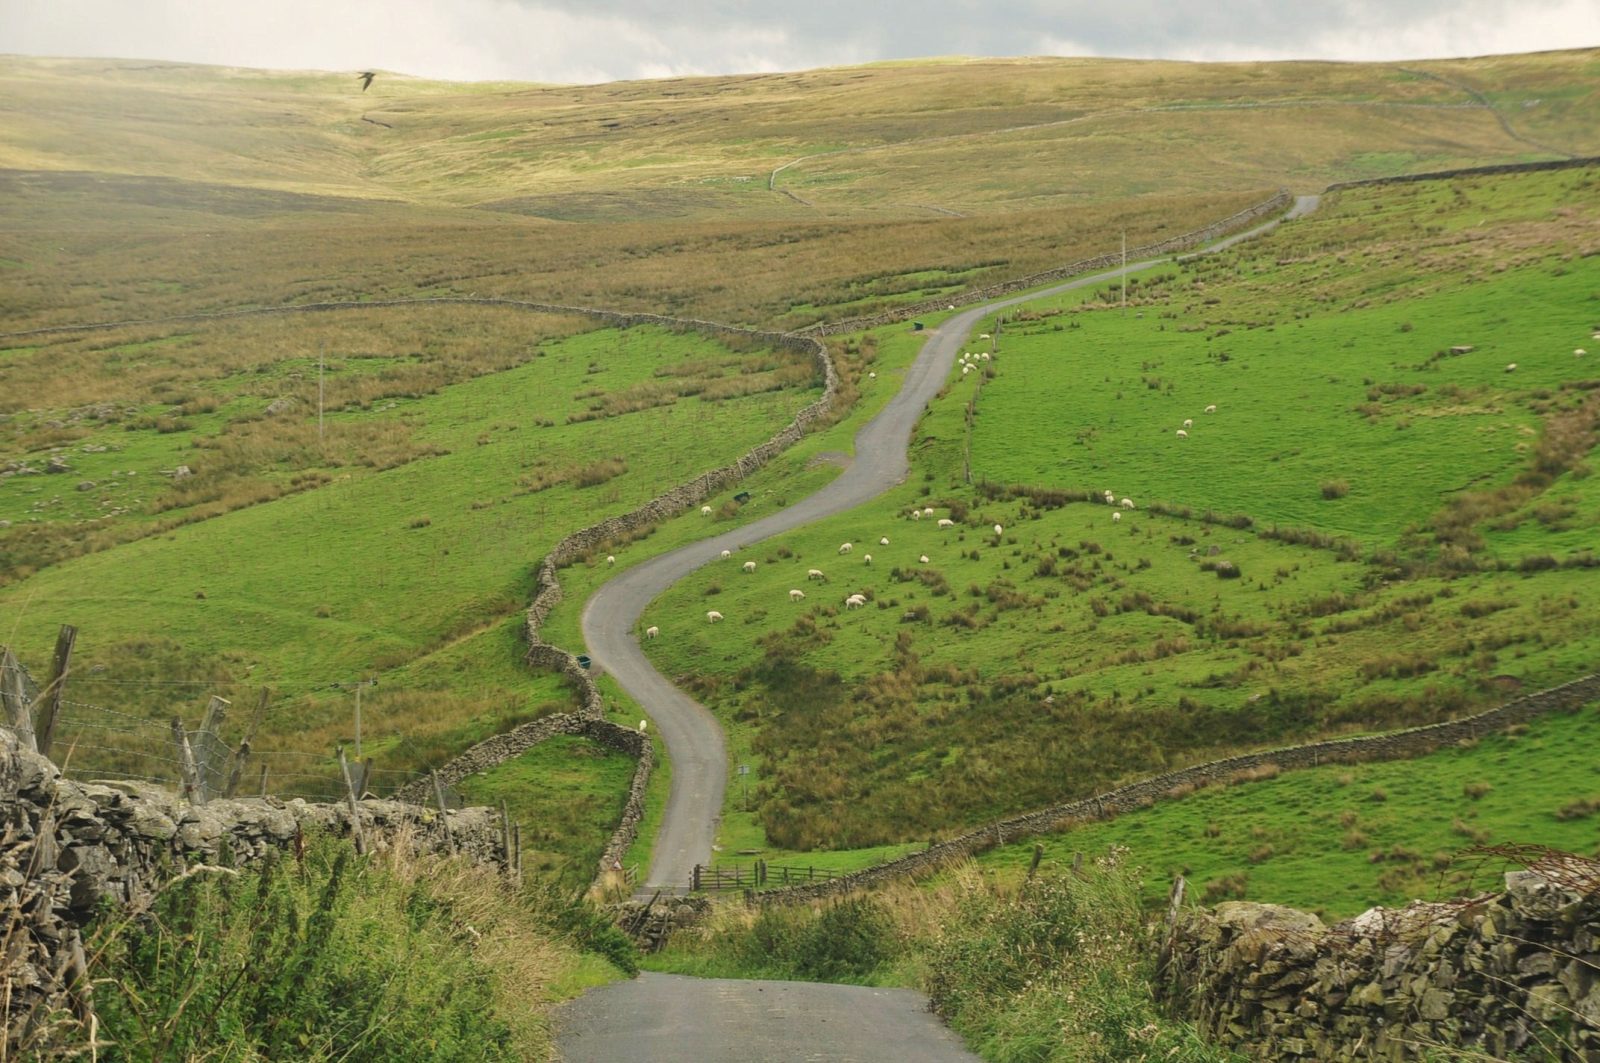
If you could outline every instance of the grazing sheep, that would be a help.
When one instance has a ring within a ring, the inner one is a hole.
[[[1135,508],[1134,502],[1129,498],[1124,497],[1121,500],[1120,504],[1123,509],[1131,510]]]
[[[1217,410],[1217,406],[1213,404],[1205,406],[1204,413],[1209,414],[1214,414]]]
[[[723,615],[717,611],[713,610],[707,612],[706,616],[709,623],[715,623],[723,620]]]
[[[978,339],[989,339],[991,338],[990,334],[979,334]]]
[[[720,557],[723,559],[727,559],[731,558],[731,550],[723,549],[720,553]]]
[[[1187,429],[1192,427],[1193,423],[1193,419],[1185,419],[1183,422],[1183,428]]]
[[[927,507],[922,510],[922,514],[925,516],[933,516],[935,512],[934,507]]]
[[[931,563],[928,555],[924,554],[919,556],[919,563],[925,564]]]
[[[862,607],[866,604],[866,598],[860,594],[853,594],[845,600],[846,609],[852,609]]]
[[[979,354],[979,358],[984,361],[991,361],[991,355],[986,352]]]
[[[758,567],[754,561],[746,561],[742,567],[744,572],[749,573],[754,573]]]
[[[1112,519],[1114,523],[1120,522],[1122,515],[1120,511],[1114,511],[1112,515]]]
[[[913,510],[910,515],[910,519],[915,520],[920,520],[922,515],[920,508],[919,510]]]
[[[876,379],[877,375],[875,371],[873,372],[869,372],[868,377],[870,379]]]
[[[659,633],[659,627],[655,626],[651,626],[646,629],[645,634],[648,639],[654,639],[658,637]]]
[[[1185,439],[1188,437],[1188,433],[1185,429],[1180,429],[1176,431],[1176,437]]]
[[[807,577],[808,579],[817,580],[825,580],[825,576],[822,570],[814,568],[808,569]]]
[[[1517,367],[1517,363],[1513,362],[1507,364],[1504,371],[1508,373],[1516,371]]]
[[[1576,358],[1583,358],[1586,354],[1586,350],[1582,348],[1575,348],[1572,355]]]
[[[955,526],[955,522],[951,519],[947,518],[941,518],[938,522],[938,527],[942,529],[952,528]]]
[[[962,365],[962,374],[965,375],[970,373],[972,367],[969,365]]]
[[[614,565],[616,560],[615,555],[608,555],[605,560],[607,565]]]
[[[641,719],[638,726],[638,732],[643,735],[647,730],[648,724],[648,720]]]
[[[853,549],[853,545],[849,541],[841,544],[838,550],[838,554],[849,554]]]
[[[711,507],[708,505],[703,505],[700,512],[702,516],[707,516],[711,515],[712,511]]]
[[[1104,493],[1104,497],[1106,504],[1111,505],[1115,504],[1115,497],[1114,492],[1107,490]]]
[[[864,563],[868,565],[872,565],[872,555],[867,553],[864,557]]]
[[[889,540],[886,536],[880,538],[880,545],[885,546],[889,545]]]
[[[993,527],[994,534],[998,537],[1003,534],[1003,525],[996,523]]]
[[[790,589],[789,596],[791,601],[798,601],[802,600],[806,597],[803,591],[799,589]]]

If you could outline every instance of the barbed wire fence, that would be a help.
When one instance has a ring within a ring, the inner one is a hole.
[[[333,801],[352,791],[357,796],[388,794],[407,782],[428,777],[426,771],[375,768],[371,757],[351,764],[348,788],[341,767],[340,749],[257,748],[256,735],[269,707],[270,695],[262,688],[249,723],[231,720],[235,702],[212,692],[202,707],[197,705],[206,681],[126,679],[105,675],[72,676],[70,663],[76,630],[64,625],[49,677],[42,686],[8,647],[0,646],[0,724],[16,732],[24,747],[50,757],[65,777],[81,782],[148,783],[178,790],[197,805],[218,798],[255,797]],[[81,692],[86,686],[111,693],[136,687],[159,688],[175,705],[196,705],[186,713],[181,708],[167,722],[101,702],[117,700]],[[219,685],[237,695],[234,685]],[[73,696],[65,696],[70,678]]]

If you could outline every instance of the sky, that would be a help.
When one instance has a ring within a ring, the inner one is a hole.
[[[1600,46],[1600,2],[1593,0],[1270,0],[885,0],[325,0],[0,0],[0,54],[138,58],[278,69],[358,70],[372,68],[440,79],[584,83],[690,75],[766,72],[940,55],[1028,56],[1041,55],[1218,60],[1307,59],[1394,60]]]

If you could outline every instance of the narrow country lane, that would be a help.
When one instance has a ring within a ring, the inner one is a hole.
[[[585,604],[581,626],[589,654],[642,706],[660,732],[672,765],[671,788],[652,863],[640,891],[686,891],[695,864],[711,864],[713,841],[720,818],[728,770],[723,730],[710,712],[674,686],[650,665],[633,631],[648,603],[690,572],[720,557],[721,550],[736,551],[781,533],[861,505],[903,481],[909,468],[907,449],[914,426],[951,371],[960,348],[981,317],[1013,305],[1104,282],[1170,260],[1163,256],[968,308],[934,330],[905,375],[901,391],[856,435],[854,462],[834,481],[796,504],[760,520],[642,562],[601,586]],[[1271,230],[1283,219],[1275,219],[1207,248],[1211,252]],[[1287,217],[1297,217],[1315,208],[1317,196],[1298,197]]]
[[[557,1044],[566,1063],[751,1063],[755,1061],[827,1061],[837,1063],[972,1063],[979,1059],[926,1008],[926,998],[911,990],[794,982],[714,979],[645,973],[633,980],[594,989],[556,1011]]]

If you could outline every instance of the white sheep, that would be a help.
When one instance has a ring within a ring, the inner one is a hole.
[[[1192,427],[1193,423],[1193,419],[1186,418],[1183,422],[1182,427],[1186,429]]]
[[[712,511],[711,507],[708,505],[703,505],[700,512],[702,516],[707,516],[711,515]]]
[[[984,361],[991,361],[991,356],[988,352],[984,352],[979,355],[980,359]]]
[[[659,626],[651,626],[646,629],[645,634],[648,639],[654,639],[658,637],[659,633]]]
[[[991,338],[990,334],[979,334],[978,339],[989,339]]]
[[[947,518],[941,518],[938,522],[938,527],[942,529],[952,528],[955,526],[955,522],[951,519]]]
[[[867,565],[871,565],[873,560],[871,554],[865,554],[864,557],[864,563]]]
[[[1107,504],[1115,504],[1115,493],[1107,489],[1104,493],[1104,498]]]
[[[727,559],[731,558],[731,550],[723,549],[720,553],[720,557],[723,559]]]
[[[845,601],[846,609],[852,609],[862,607],[866,604],[866,598],[862,595],[858,593],[850,596]]]
[[[849,542],[845,542],[840,545],[837,552],[842,555],[852,552],[854,546]]]
[[[1112,519],[1114,523],[1120,522],[1122,515],[1120,511],[1114,511],[1112,515]]]
[[[709,623],[715,623],[723,620],[723,615],[717,611],[713,610],[707,612],[706,616]]]
[[[824,580],[825,576],[822,570],[814,568],[808,569],[807,578],[813,580]]]
[[[920,508],[919,510],[913,510],[910,515],[910,519],[915,520],[920,520],[922,515]]]
[[[758,567],[754,561],[746,561],[742,567],[744,572],[749,573],[754,573]]]
[[[962,374],[966,375],[971,372],[973,366],[969,365],[964,365],[962,368]]]
[[[648,720],[641,719],[638,725],[638,733],[643,734],[647,731],[648,724]]]
[[[928,555],[924,554],[919,556],[919,563],[925,564],[931,563]]]
[[[1581,358],[1585,356],[1587,352],[1582,348],[1575,348],[1573,352],[1574,358]]]
[[[997,522],[993,527],[993,532],[997,537],[1003,534],[1003,526]]]
[[[1129,498],[1125,497],[1121,499],[1120,505],[1124,509],[1131,510],[1135,508],[1135,503]]]
[[[798,601],[803,600],[806,596],[802,590],[798,589],[790,589],[789,596],[791,601]]]
[[[605,560],[607,565],[614,565],[616,560],[615,555],[608,555]]]
[[[1211,414],[1217,412],[1217,406],[1214,404],[1205,406],[1204,413]]]
[[[868,377],[870,379],[876,379],[877,375],[875,371],[873,372],[869,372]]]
[[[1176,436],[1181,439],[1185,439],[1188,437],[1188,433],[1185,429],[1180,429],[1176,431]]]
[[[889,545],[889,538],[885,536],[880,538],[880,545],[885,546]]]
[[[1514,372],[1518,368],[1517,363],[1513,362],[1507,364],[1504,371],[1508,373]]]

